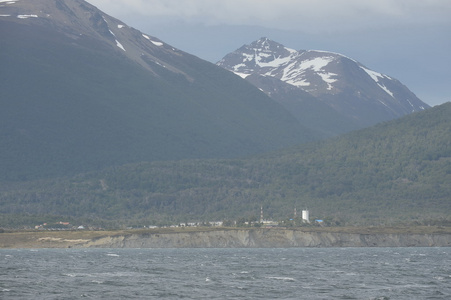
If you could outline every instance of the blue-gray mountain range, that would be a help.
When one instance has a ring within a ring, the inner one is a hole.
[[[192,158],[227,158],[259,153],[327,137],[395,118],[428,107],[399,82],[385,75],[369,70],[362,65],[341,55],[315,51],[294,51],[264,38],[225,57],[219,65],[240,74],[245,80],[215,65],[175,48],[104,13],[83,0],[19,0],[0,2],[0,83],[0,180],[20,180],[67,175],[140,161],[173,160]]]

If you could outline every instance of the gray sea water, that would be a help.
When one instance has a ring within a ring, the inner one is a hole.
[[[451,299],[451,248],[291,248],[287,249],[37,249],[0,250],[0,299],[180,299],[327,299]]]

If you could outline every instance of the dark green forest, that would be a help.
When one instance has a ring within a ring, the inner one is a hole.
[[[115,227],[172,224],[179,222],[254,219],[258,216],[262,205],[266,219],[285,220],[293,217],[293,211],[308,208],[312,219],[319,218],[332,225],[358,225],[437,224],[449,222],[451,213],[451,102],[427,110],[328,140],[300,145],[279,151],[240,159],[185,160],[161,162],[144,162],[119,166],[66,178],[45,179],[26,182],[0,182],[0,226],[7,227],[31,226],[37,222],[61,219]]]

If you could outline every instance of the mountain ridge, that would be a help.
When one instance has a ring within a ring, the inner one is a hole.
[[[6,11],[3,18],[12,19],[22,24],[29,19],[28,23],[49,26],[56,28],[75,41],[79,41],[84,39],[99,40],[109,45],[112,49],[134,61],[156,75],[149,63],[151,61],[162,66],[164,62],[160,60],[155,56],[150,53],[158,53],[161,48],[175,54],[180,51],[171,46],[166,44],[157,38],[145,34],[127,25],[123,22],[100,11],[94,6],[83,0],[59,1],[54,0],[48,1],[36,1],[31,5],[23,0],[14,2],[14,5],[7,5],[1,9]],[[175,72],[181,72],[168,65],[171,70]],[[68,15],[73,18],[67,18]]]
[[[360,63],[344,55],[327,51],[313,50],[293,50],[267,38],[261,38],[230,53],[216,64],[246,79],[265,92],[271,97],[282,104],[302,122],[303,114],[298,115],[294,106],[306,101],[306,93],[314,97],[318,106],[327,107],[336,112],[337,124],[341,123],[345,119],[352,125],[338,126],[331,126],[337,128],[336,134],[373,125],[377,123],[400,117],[413,112],[430,108],[397,80],[381,73],[371,70]],[[284,95],[287,83],[293,91],[297,89],[297,95]],[[327,118],[319,116],[319,121],[311,127],[321,126],[321,121]],[[274,81],[268,86],[263,83],[269,77]],[[327,131],[331,128],[322,128]]]
[[[2,40],[0,47],[0,59],[2,63],[0,98],[0,137],[3,142],[0,146],[0,177],[4,180],[24,180],[41,177],[71,175],[81,172],[132,162],[176,159],[235,157],[267,151],[315,139],[314,131],[304,127],[281,106],[250,84],[237,78],[221,68],[175,48],[151,36],[132,28],[81,0],[20,0],[0,3],[0,36]]]

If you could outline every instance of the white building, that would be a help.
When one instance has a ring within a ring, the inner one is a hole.
[[[303,210],[302,213],[302,218],[303,222],[309,223],[310,222],[309,219],[309,211],[307,210]]]

